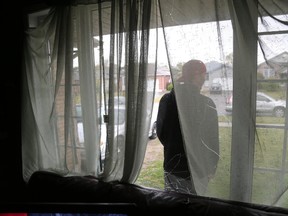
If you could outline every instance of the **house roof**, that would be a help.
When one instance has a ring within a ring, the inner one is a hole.
[[[288,52],[286,51],[283,52],[276,56],[268,60],[268,62],[269,62],[280,65],[280,66],[284,65],[282,66],[288,66]]]
[[[227,68],[231,68],[231,66],[227,65],[225,65],[222,63],[215,61],[211,61],[207,63],[205,63],[207,71],[207,73],[209,73],[220,70],[225,67]]]
[[[274,72],[279,74],[283,73],[287,73],[288,61],[288,52],[286,51],[283,52],[277,55],[272,58],[271,58],[266,61],[265,61],[258,65],[258,69],[261,68],[269,67],[276,71]]]
[[[207,73],[217,70],[219,70],[222,66],[222,64],[216,61],[211,61],[207,63],[205,63],[207,71]]]
[[[266,61],[265,61],[258,65],[258,67],[259,67],[266,64],[266,66],[268,61],[268,65],[270,63],[272,64],[276,64],[280,66],[288,66],[288,52],[286,51],[283,52],[267,60],[267,62]]]
[[[170,75],[170,71],[168,67],[166,66],[159,66],[157,69],[157,75],[166,75],[164,76],[169,75]]]

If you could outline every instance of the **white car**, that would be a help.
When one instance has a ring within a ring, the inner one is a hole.
[[[121,104],[121,105],[117,106],[114,111],[114,121],[115,123],[114,130],[116,134],[114,134],[115,140],[117,139],[117,142],[120,147],[121,143],[125,141],[125,106]],[[100,118],[101,124],[100,123],[101,131],[100,145],[101,149],[101,158],[103,159],[105,158],[106,144],[107,129],[107,125],[104,121],[104,114],[105,114],[104,110],[101,110],[101,114],[99,110],[98,116],[99,115],[103,116]],[[81,105],[79,104],[75,106],[77,107],[76,108],[77,129],[79,144],[84,143],[84,135],[83,131],[82,114]],[[148,136],[150,140],[153,139],[157,138],[156,129],[156,122],[158,106],[156,105],[153,110],[154,110],[152,113],[152,117]]]
[[[283,100],[277,100],[264,93],[260,92],[257,92],[256,107],[256,112],[259,113],[264,113],[272,115],[276,117],[284,117],[286,109],[286,102]],[[226,104],[225,111],[231,113],[232,111],[232,105],[233,99],[232,95],[231,95],[226,102]]]
[[[115,126],[114,125],[115,138],[118,142],[118,145],[121,146],[121,143],[124,143],[125,135],[125,109],[123,105],[119,105],[116,110],[115,108],[114,116]],[[101,121],[100,126],[100,131],[101,135],[100,142],[101,154],[101,158],[103,161],[105,157],[106,147],[107,126],[107,125],[104,120],[104,114],[106,113],[102,109],[100,114],[100,109],[98,115],[100,116],[101,114],[100,121]],[[84,143],[84,138],[82,117],[79,117],[79,113],[81,113],[81,105],[77,105],[76,107],[78,112],[77,119],[77,128],[79,143]],[[120,151],[120,148],[117,150]]]
[[[156,123],[158,111],[159,103],[154,103],[152,114],[150,126],[149,132],[149,136],[148,134],[150,140],[156,139],[157,137],[156,127]]]

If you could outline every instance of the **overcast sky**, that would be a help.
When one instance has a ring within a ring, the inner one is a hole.
[[[206,63],[210,61],[216,61],[221,62],[225,61],[226,56],[233,52],[233,33],[231,23],[230,21],[221,21],[218,27],[215,22],[169,27],[165,30],[171,64],[176,65],[181,62],[185,62],[193,58],[199,59]],[[277,55],[285,51],[288,52],[288,28],[287,26],[277,23],[270,18],[265,18],[263,25],[261,22],[258,26],[258,31],[260,32],[269,30],[272,31],[287,31],[287,33],[270,36],[259,36],[265,43],[265,49],[268,59],[272,58]],[[164,42],[162,29],[158,29],[158,34],[159,38],[158,45],[158,62],[160,65],[167,64],[167,56]],[[150,39],[149,62],[155,62],[155,48],[156,44],[155,39]],[[104,58],[108,60],[109,58],[109,43],[110,37],[108,35],[103,37],[104,43]],[[259,48],[258,51],[258,64],[262,63],[264,59]],[[156,35],[156,30],[154,29],[150,31],[151,38]],[[95,59],[99,58],[99,51],[96,47],[95,52]],[[278,17],[278,18],[287,20],[287,17]]]

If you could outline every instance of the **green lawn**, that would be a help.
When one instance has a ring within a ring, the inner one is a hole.
[[[282,159],[284,133],[283,130],[275,129],[257,129],[257,139],[255,147],[254,163],[254,167],[268,168],[268,170],[254,169],[252,200],[254,203],[267,204],[269,205],[275,202],[279,196],[279,190],[282,185],[288,187],[288,174],[281,175],[281,172],[275,172],[275,170],[281,167]],[[219,129],[220,141],[220,159],[215,177],[210,181],[207,192],[207,196],[220,198],[229,199],[230,187],[230,173],[231,151],[231,127],[223,128],[225,127]],[[163,189],[164,187],[163,172],[162,163],[164,162],[160,159],[149,164],[146,168],[142,170],[136,184],[154,188]],[[288,196],[286,193],[278,203],[279,206],[288,208]],[[268,118],[261,120],[261,123],[276,122],[280,119]],[[286,159],[286,171],[288,167],[288,159]]]
[[[284,118],[275,117],[271,116],[256,116],[256,123],[259,124],[284,124],[285,120]],[[232,122],[232,116],[228,115],[222,115],[218,117],[218,121],[221,122]]]
[[[145,185],[143,186],[159,189],[164,189],[164,185],[163,160],[161,159],[162,160],[157,160],[151,163],[146,169],[142,169],[142,170],[139,177],[138,178],[136,183],[140,185]]]

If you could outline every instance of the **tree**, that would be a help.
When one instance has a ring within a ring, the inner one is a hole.
[[[233,53],[228,54],[225,58],[226,65],[227,64],[231,66],[233,65]]]

